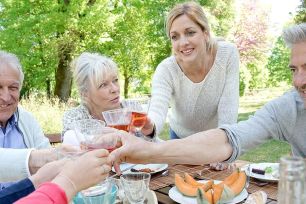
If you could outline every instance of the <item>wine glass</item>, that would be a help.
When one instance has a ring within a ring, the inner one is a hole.
[[[141,133],[141,129],[143,128],[146,123],[147,119],[147,115],[150,105],[150,98],[145,96],[141,97],[131,99],[127,99],[123,101],[122,102],[122,106],[125,108],[129,109],[132,113],[131,126],[135,128],[135,135],[138,136],[142,135]]]
[[[122,109],[116,109],[102,112],[103,117],[106,122],[107,126],[128,132],[129,130],[129,126],[131,122],[132,114],[129,110],[125,108],[120,108]]]
[[[133,173],[127,173],[120,176],[120,178],[125,194],[127,197],[128,201],[132,204],[143,204],[145,199],[146,194],[149,189],[149,184],[151,176],[149,173],[140,172],[137,172]]]
[[[112,135],[106,134],[114,131],[109,128],[105,127],[105,123],[103,121],[92,119],[84,119],[82,120],[78,120],[74,122],[74,130],[76,134],[77,139],[79,140],[81,149],[84,150],[91,151],[89,150],[100,149],[107,149],[110,153],[115,147],[117,142],[117,138]]]

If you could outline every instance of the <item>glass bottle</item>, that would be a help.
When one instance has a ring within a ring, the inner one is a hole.
[[[306,193],[305,178],[306,174],[305,173],[305,163],[302,157],[295,157],[285,156],[287,157],[282,157],[280,161],[279,173],[278,194],[278,203],[281,204],[302,204],[306,203],[305,194]]]

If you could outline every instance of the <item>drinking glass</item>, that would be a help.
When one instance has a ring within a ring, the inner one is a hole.
[[[102,112],[103,117],[106,122],[107,126],[121,130],[127,131],[128,133],[129,129],[129,126],[131,122],[132,113],[127,109],[126,108],[122,108],[120,109],[116,109]]]
[[[279,174],[280,176],[278,186],[278,203],[281,204],[287,204],[291,203],[298,204],[306,203],[305,193],[306,189],[305,182],[305,169],[306,171],[304,159],[300,157],[295,157],[285,156],[287,157],[282,157],[280,161]]]
[[[145,199],[146,194],[149,189],[149,184],[151,176],[149,173],[140,172],[137,172],[133,173],[127,173],[120,176],[120,178],[125,194],[127,197],[128,201],[132,204],[143,204]]]
[[[86,119],[82,120],[78,120],[74,122],[74,130],[76,134],[77,139],[79,140],[81,149],[83,150],[87,150],[89,151],[95,149],[107,149],[110,153],[115,147],[117,142],[117,138],[111,135],[106,134],[111,132],[113,131],[109,128],[105,127],[105,123],[103,121],[92,119]]]
[[[146,123],[147,119],[147,114],[149,109],[150,103],[150,98],[145,96],[141,97],[131,99],[127,99],[123,101],[122,102],[122,106],[125,108],[129,109],[132,113],[131,126],[134,127],[135,127],[135,134],[136,136],[141,135],[140,132]]]
[[[107,204],[114,204],[116,199],[116,195],[118,191],[118,187],[112,182],[111,182],[108,180],[107,180],[102,183],[98,185],[91,187],[82,191],[81,192],[79,197],[83,200],[85,204],[102,204],[100,203]]]

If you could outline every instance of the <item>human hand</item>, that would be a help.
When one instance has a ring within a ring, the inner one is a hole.
[[[210,165],[210,169],[221,171],[221,170],[225,170],[231,167],[232,166],[228,163],[222,162],[218,162],[216,163],[211,163]]]
[[[75,146],[69,145],[62,145],[60,146],[55,148],[41,149],[31,151],[28,164],[31,175],[35,174],[39,168],[50,162],[58,160],[58,152],[75,152],[79,151],[79,148]]]
[[[33,175],[28,178],[32,181],[32,182],[35,188],[36,189],[41,183],[50,181],[54,179],[59,173],[60,172],[67,161],[68,160],[63,159],[63,160],[54,161],[46,164],[42,167]]]
[[[142,129],[141,130],[142,133],[147,136],[148,135],[152,134],[152,133],[154,129],[154,124],[148,116],[147,117],[146,122]]]
[[[118,137],[116,148],[116,149],[111,152],[109,158],[109,159],[114,165],[115,170],[118,174],[122,173],[120,171],[119,164],[123,162],[138,163],[145,163],[149,155],[149,151],[147,151],[149,147],[153,143],[144,140],[128,133],[124,131],[117,131],[114,136]]]
[[[111,166],[109,161],[107,157],[108,155],[108,151],[103,149],[97,149],[99,150],[94,150],[86,153],[80,157],[75,160],[67,162],[62,171],[56,177],[52,182],[60,186],[64,189],[69,200],[79,191],[85,189],[98,183],[107,177],[110,170],[111,170]]]

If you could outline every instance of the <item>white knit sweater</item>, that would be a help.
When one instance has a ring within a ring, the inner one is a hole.
[[[169,116],[170,127],[176,133],[178,137],[183,138],[195,133],[213,128],[223,124],[229,124],[237,122],[239,99],[239,55],[236,46],[230,43],[223,41],[219,41],[215,60],[211,69],[202,82],[196,83],[192,82],[181,70],[174,56],[168,57],[159,64],[154,74],[152,84],[152,98],[149,112],[149,116],[156,126],[157,134],[161,131],[167,115],[169,104],[171,107],[171,112]]]

